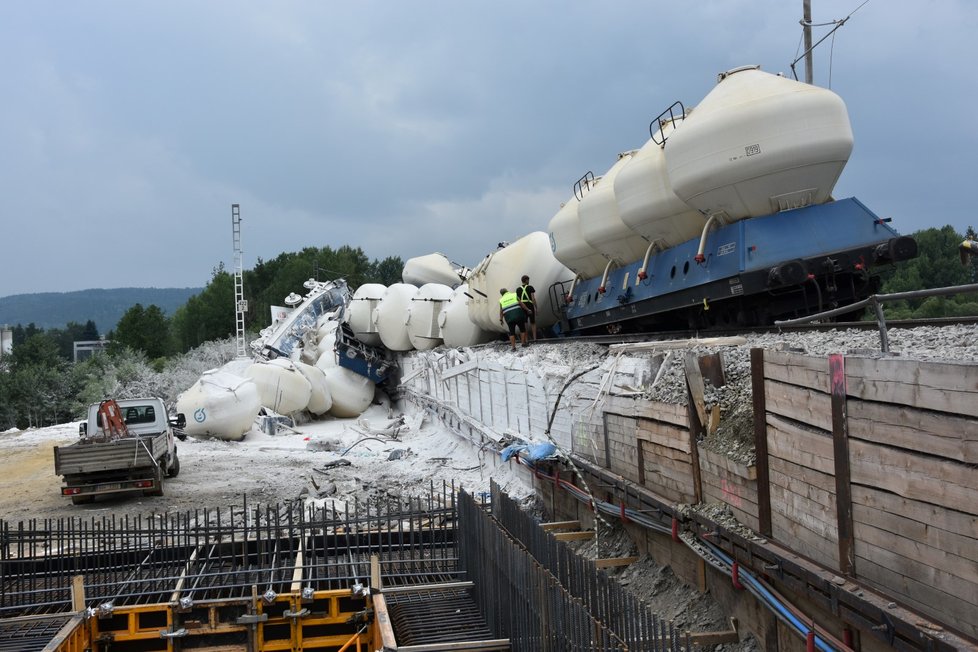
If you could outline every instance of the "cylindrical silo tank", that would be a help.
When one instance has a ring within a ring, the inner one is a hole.
[[[661,137],[669,138],[675,130],[671,121],[662,125],[657,137],[659,141],[651,139],[637,152],[615,178],[614,187],[620,217],[629,228],[662,248],[675,246],[700,235],[706,220],[705,216],[682,201],[672,189],[666,169],[666,159]],[[664,147],[668,147],[671,143],[667,140]]]
[[[418,292],[411,300],[407,309],[407,327],[409,339],[413,347],[418,350],[430,350],[442,344],[442,337],[438,320],[443,307],[450,299],[452,295],[452,290],[449,286],[437,283],[427,283],[419,288]]]
[[[642,258],[650,244],[626,225],[619,215],[614,189],[615,179],[618,174],[632,158],[635,152],[628,152],[620,155],[616,162],[605,175],[595,180],[589,191],[585,192],[578,208],[579,222],[583,238],[590,246],[619,265],[623,265]]]
[[[332,416],[339,418],[348,418],[357,417],[367,409],[373,400],[376,389],[374,383],[367,378],[342,367],[337,366],[329,368],[324,372],[332,400],[332,406],[329,412]]]
[[[453,288],[459,285],[462,281],[455,267],[447,257],[440,253],[433,253],[427,255],[411,258],[406,261],[402,273],[402,282],[420,287],[428,283],[436,283],[446,285]]]
[[[185,433],[194,436],[205,436],[234,441],[241,440],[252,427],[261,407],[257,385],[250,379],[220,370],[211,370],[203,373],[195,383],[177,398],[176,411],[185,415],[186,419]]]
[[[278,358],[265,362],[258,362],[251,365],[245,370],[245,375],[253,380],[258,389],[261,405],[281,414],[289,414],[306,408],[311,396],[312,388],[309,382],[292,361],[286,358]]]
[[[548,234],[536,230],[492,254],[484,261],[483,274],[487,297],[486,315],[480,318],[488,322],[483,328],[498,333],[507,332],[507,328],[499,322],[499,310],[500,288],[516,291],[520,287],[523,274],[530,277],[529,283],[536,289],[537,315],[537,324],[539,328],[549,327],[558,321],[558,306],[553,305],[550,289],[555,282],[573,280],[574,273],[557,260],[552,253]]]
[[[418,293],[418,288],[412,285],[401,283],[389,286],[374,312],[374,322],[381,339],[383,346],[392,351],[408,351],[413,348],[407,329],[407,310],[413,297]]]
[[[452,347],[459,347],[472,346],[487,342],[493,338],[493,334],[475,324],[470,317],[468,304],[472,300],[469,295],[469,288],[467,284],[463,284],[454,290],[450,299],[442,308],[439,318],[441,332],[445,346]]]
[[[307,364],[300,362],[295,362],[296,366],[309,382],[311,387],[310,399],[306,407],[307,411],[314,415],[322,415],[329,411],[332,406],[332,399],[323,370],[316,366]]]
[[[490,301],[496,301],[494,297],[495,293],[490,294],[486,277],[486,270],[489,266],[493,257],[496,252],[492,252],[476,265],[468,277],[467,282],[470,298],[467,306],[470,320],[479,328],[490,331],[494,329],[495,316],[490,315]]]
[[[365,344],[373,346],[380,346],[382,342],[373,319],[373,313],[387,289],[385,285],[372,283],[362,285],[357,288],[349,302],[345,316],[345,320],[358,340]]]
[[[576,196],[569,198],[550,221],[548,227],[550,234],[552,250],[556,259],[583,278],[591,278],[601,275],[606,266],[608,259],[586,242],[582,233],[579,218],[579,202]]]
[[[853,138],[845,104],[839,96],[829,90],[760,71],[757,67],[748,67],[721,74],[717,85],[677,128],[666,144],[665,152],[668,174],[675,193],[690,206],[709,215],[720,214],[726,222],[826,202],[851,153]]]

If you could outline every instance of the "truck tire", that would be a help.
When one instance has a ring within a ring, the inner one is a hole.
[[[180,463],[176,448],[175,446],[174,451],[173,459],[167,472],[167,477],[172,478],[177,477],[179,473],[180,469]]]

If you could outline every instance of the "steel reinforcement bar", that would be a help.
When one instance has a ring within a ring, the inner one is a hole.
[[[556,573],[546,566],[529,550],[513,537],[471,497],[462,492],[459,498],[459,556],[462,567],[474,584],[473,596],[495,634],[509,638],[514,649],[557,650],[690,650],[694,647],[690,639],[679,634],[672,626],[659,618],[605,574],[558,542],[557,549],[549,550],[547,562],[560,559]],[[529,534],[532,519],[518,508],[514,502],[493,486],[493,515],[498,508],[507,513],[506,520],[525,521],[518,530]]]

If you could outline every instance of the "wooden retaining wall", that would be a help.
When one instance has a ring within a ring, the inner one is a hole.
[[[952,362],[931,362],[884,358],[830,356],[823,358],[765,351],[763,365],[771,513],[771,536],[818,562],[879,589],[904,604],[949,625],[971,637],[978,637],[978,419],[973,418],[978,401],[978,365]]]
[[[905,360],[895,357],[821,356],[754,350],[752,356],[756,465],[746,466],[695,443],[705,435],[707,416],[694,396],[696,381],[691,382],[690,407],[648,401],[600,389],[614,386],[607,374],[630,374],[643,365],[641,360],[601,367],[582,377],[570,392],[561,379],[540,377],[535,369],[505,368],[492,361],[460,361],[449,356],[408,358],[405,374],[415,373],[411,360],[422,367],[408,384],[453,403],[464,413],[500,430],[538,436],[545,431],[559,396],[561,401],[551,426],[551,436],[563,448],[674,503],[724,503],[742,524],[816,563],[875,588],[900,603],[978,640],[978,418],[978,364]],[[687,373],[698,373],[687,363]]]

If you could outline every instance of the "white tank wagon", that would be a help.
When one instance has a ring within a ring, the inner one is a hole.
[[[623,223],[631,230],[645,239],[647,243],[655,245],[655,250],[660,250],[677,245],[700,235],[706,220],[703,214],[691,207],[678,197],[672,188],[666,169],[665,141],[674,131],[680,117],[671,117],[661,122],[657,121],[650,127],[653,135],[618,174],[614,182],[615,197],[619,214]]]
[[[294,362],[295,366],[309,382],[311,390],[310,397],[305,409],[311,414],[315,416],[319,416],[328,412],[332,406],[332,399],[328,384],[324,373],[321,369],[314,365],[310,365],[302,362]]]
[[[487,342],[493,338],[494,334],[476,325],[469,317],[469,304],[472,300],[469,293],[469,288],[467,284],[463,284],[453,290],[450,300],[442,306],[438,321],[445,346],[454,348],[459,347],[473,346]]]
[[[576,196],[572,196],[560,209],[550,222],[548,226],[553,254],[558,260],[583,278],[589,278],[602,274],[609,259],[587,243],[582,233],[578,212],[580,202]]]
[[[433,253],[427,255],[411,258],[406,261],[402,273],[402,279],[403,283],[414,285],[419,287],[429,283],[435,283],[445,285],[451,288],[456,287],[465,280],[465,270],[454,264],[442,253]]]
[[[178,397],[176,404],[177,411],[186,415],[185,433],[192,436],[204,436],[239,442],[252,427],[261,407],[258,388],[251,379],[215,369],[204,372],[198,380]]]
[[[504,333],[508,330],[499,323],[499,290],[505,288],[515,291],[521,284],[520,280],[523,275],[530,276],[530,283],[536,290],[538,328],[547,328],[558,321],[558,306],[554,305],[550,290],[554,283],[571,281],[575,274],[554,257],[547,234],[538,230],[529,234],[489,255],[475,268],[470,276],[470,294],[474,297],[469,303],[470,320],[479,327],[489,332]]]
[[[649,243],[624,223],[620,215],[615,194],[615,181],[618,175],[632,159],[636,152],[632,151],[620,154],[618,160],[602,177],[589,181],[587,175],[576,187],[576,191],[580,193],[581,198],[578,209],[578,217],[582,236],[591,247],[618,266],[641,258],[647,250]]]
[[[381,340],[383,346],[392,351],[402,352],[414,349],[409,336],[407,326],[407,311],[411,301],[418,292],[419,288],[408,284],[400,283],[389,286],[373,314],[374,323]]]
[[[853,137],[846,107],[842,99],[832,91],[761,71],[758,66],[748,66],[721,73],[716,86],[677,128],[666,143],[665,154],[668,175],[675,193],[687,204],[708,216],[720,215],[724,223],[827,202],[852,150]]]
[[[373,317],[375,311],[388,288],[384,284],[368,283],[357,288],[348,305],[345,316],[345,320],[356,338],[365,344],[372,346],[380,346],[382,342]]]
[[[261,405],[278,413],[287,415],[306,408],[311,398],[312,388],[310,383],[294,363],[289,358],[277,358],[273,360],[253,363],[245,371],[245,375],[254,381],[257,388]]]
[[[442,344],[443,340],[439,320],[439,316],[443,308],[452,297],[453,290],[449,286],[437,283],[428,283],[420,287],[418,292],[413,296],[406,310],[406,316],[408,336],[412,346],[417,350],[430,350]]]

